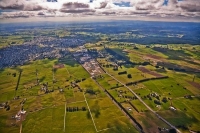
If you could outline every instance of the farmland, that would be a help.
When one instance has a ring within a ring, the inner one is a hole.
[[[2,102],[8,101],[10,108],[9,112],[2,110],[1,120],[2,126],[0,127],[1,131],[18,132],[20,129],[23,132],[60,132],[64,131],[77,132],[138,132],[125,115],[107,96],[103,90],[94,82],[94,80],[100,84],[102,88],[107,90],[116,100],[142,127],[145,132],[156,132],[160,128],[170,129],[170,126],[158,118],[144,105],[139,101],[135,95],[126,88],[123,84],[127,84],[148,106],[169,122],[185,133],[189,129],[195,131],[199,131],[199,106],[199,91],[198,84],[200,80],[197,73],[193,82],[194,74],[191,72],[183,72],[171,70],[162,66],[155,65],[156,62],[165,61],[176,63],[177,60],[167,58],[167,56],[155,51],[157,56],[149,55],[147,48],[140,45],[136,46],[141,50],[132,49],[130,45],[125,46],[125,48],[121,48],[117,45],[112,44],[111,49],[121,56],[115,60],[112,59],[112,55],[108,54],[107,58],[97,58],[98,63],[105,73],[101,73],[92,79],[87,71],[70,54],[61,59],[53,60],[48,59],[33,61],[25,65],[12,68],[7,68],[1,71],[1,81],[0,85],[1,89],[0,100]],[[27,111],[25,120],[21,121],[17,121],[10,117],[14,116],[21,107]],[[90,45],[86,44],[86,47],[94,49],[96,48],[104,54],[106,54],[103,47],[99,45]],[[126,48],[130,53],[137,53],[136,63],[131,55],[122,51]],[[48,93],[41,89],[46,86],[48,87]],[[129,59],[133,63],[127,62],[123,62],[123,56],[125,60]],[[198,66],[193,63],[192,68],[197,70]],[[107,72],[117,79],[116,80],[106,74]],[[70,51],[75,54],[79,48]],[[143,64],[146,60],[148,55],[148,64]],[[174,107],[176,111],[169,110],[170,107]],[[25,98],[26,100],[23,106],[21,103]],[[178,61],[184,64],[188,63],[184,61]],[[163,79],[158,79],[163,76],[168,76]],[[129,73],[132,76],[128,77]],[[29,127],[34,126],[34,128]]]
[[[31,133],[46,132],[59,133],[63,132],[72,133],[135,133],[139,132],[152,133],[159,132],[163,133],[176,131],[185,133],[190,132],[200,132],[200,70],[200,45],[192,45],[198,43],[198,36],[196,35],[194,40],[187,39],[173,38],[173,40],[180,41],[178,44],[172,44],[170,39],[166,39],[166,44],[160,44],[157,35],[149,35],[141,30],[139,35],[123,32],[124,28],[115,32],[105,29],[107,22],[97,26],[90,24],[92,28],[88,28],[88,24],[83,25],[79,24],[76,25],[70,24],[64,28],[55,27],[37,28],[33,29],[29,28],[21,30],[8,32],[3,28],[5,32],[0,37],[0,132],[3,133]],[[184,40],[192,44],[180,44]],[[114,30],[115,25],[110,29]],[[156,32],[153,34],[161,34]],[[103,27],[104,30],[99,30]]]
[[[7,69],[1,71],[1,78],[4,80],[1,80],[1,102],[7,101],[11,108],[7,111],[1,108],[1,125],[0,130],[3,132],[11,131],[9,132],[19,132],[20,128],[20,124],[22,123],[22,132],[62,132],[65,127],[65,131],[74,132],[94,132],[98,131],[105,132],[111,132],[115,131],[120,132],[137,132],[135,128],[123,114],[98,87],[91,79],[86,71],[74,60],[69,56],[64,59],[60,60],[39,60],[23,66],[17,68]],[[16,122],[16,120],[10,117],[17,113],[20,110],[21,106],[20,102],[26,98],[26,102],[24,103],[23,107],[27,112],[26,116],[26,120],[20,122]],[[41,84],[48,82],[48,90],[54,90],[53,92],[45,93],[39,89],[43,85]],[[79,83],[80,88],[77,87],[73,88],[69,85],[74,81],[84,78],[85,80]],[[78,107],[80,111],[72,112],[65,112],[65,102],[67,107]],[[59,63],[64,63],[64,68],[59,68],[55,71],[52,71],[53,66]],[[97,93],[94,95],[84,94],[86,89],[94,89]],[[23,70],[21,76],[17,90],[16,90],[17,79],[19,75],[19,70]],[[94,123],[93,123],[86,104],[85,100],[87,100],[92,116],[94,119]],[[95,109],[93,108],[97,108],[99,112],[98,116],[95,115]],[[36,68],[38,73],[39,85],[37,83]],[[53,82],[53,72],[55,72],[54,74],[55,82]],[[65,116],[65,126],[63,124],[63,119]],[[86,110],[82,111],[82,107],[86,107]],[[15,77],[11,74],[17,73]],[[13,97],[18,97],[14,101]],[[60,92],[61,87],[64,91]]]
[[[126,45],[122,44],[124,48],[122,48],[117,45],[111,45],[110,49],[114,50],[119,49],[116,53],[126,57],[125,59],[121,58],[122,59],[112,60],[112,55],[110,58],[107,54],[107,58],[99,58],[98,61],[106,72],[110,74],[118,80],[125,84],[130,82],[134,83],[128,86],[152,109],[162,116],[168,121],[179,128],[183,132],[187,132],[188,129],[195,131],[199,130],[198,126],[199,120],[197,108],[200,107],[198,103],[194,103],[197,106],[193,106],[192,101],[199,101],[200,88],[199,87],[199,73],[195,71],[199,71],[199,66],[194,64],[190,65],[184,60],[178,60],[171,57],[168,57],[162,53],[150,49],[152,55],[150,56],[146,47],[140,45],[136,45],[137,49],[131,48],[130,45]],[[137,113],[144,114],[150,113],[146,107],[141,105],[141,104],[133,94],[127,89],[121,84],[108,75],[104,74],[102,78],[98,78],[97,80],[104,88],[108,90],[113,97],[126,108],[131,110],[131,106],[130,102],[134,105],[132,109],[135,117],[145,128],[149,133],[148,124],[144,124],[139,120],[147,117],[144,115],[136,116]],[[176,70],[172,70],[168,67],[158,66],[157,62],[162,62],[170,62],[181,64],[183,68],[194,68],[194,72],[188,72]],[[195,60],[199,59],[198,55],[193,57],[182,53],[188,53],[191,51],[190,47],[185,45],[180,45],[185,48],[185,52],[181,52],[181,54],[177,57],[181,58],[186,57]],[[136,63],[134,60],[129,54],[125,54],[124,49],[132,52],[133,53],[137,53],[138,58],[136,58]],[[169,50],[176,52],[177,49],[180,49],[179,45],[170,45],[171,49]],[[132,61],[132,63],[127,62],[122,65],[122,60],[126,60],[126,58],[130,58]],[[146,65],[142,65],[142,60],[143,62],[147,61],[151,64]],[[159,79],[160,75],[167,76],[167,78]],[[170,110],[170,107],[174,107],[176,111]],[[137,64],[140,57],[141,63]],[[128,74],[131,74],[131,77],[128,77]],[[119,72],[127,72],[123,74]],[[153,78],[158,77],[158,80]],[[158,126],[160,124],[154,124]],[[154,47],[159,47],[155,45]]]

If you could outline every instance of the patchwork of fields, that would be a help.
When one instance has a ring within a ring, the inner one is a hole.
[[[129,133],[139,132],[138,131],[122,109],[124,108],[131,117],[142,127],[143,131],[151,133],[161,131],[167,131],[172,128],[160,119],[151,111],[146,106],[146,105],[163,118],[169,122],[182,132],[195,131],[200,131],[199,127],[200,123],[199,111],[200,105],[200,90],[199,86],[200,80],[199,73],[181,71],[162,66],[155,63],[162,61],[181,65],[185,69],[189,68],[196,69],[200,69],[194,62],[190,67],[187,60],[178,60],[168,55],[177,52],[176,58],[190,58],[192,62],[199,61],[199,56],[194,56],[197,54],[189,47],[185,46],[186,51],[182,52],[176,51],[178,46],[171,45],[175,48],[168,52],[162,53],[154,48],[147,48],[142,45],[134,45],[139,49],[135,49],[130,45],[116,45],[112,43],[107,46],[110,50],[105,49],[101,42],[95,45],[84,45],[88,49],[96,49],[105,57],[94,57],[101,68],[105,72],[92,77],[74,58],[71,54],[61,59],[48,59],[33,61],[25,65],[12,68],[5,68],[0,71],[0,101],[2,108],[0,110],[0,132],[8,132],[12,133],[19,132],[25,133],[50,132],[54,133],[67,132],[82,132]],[[15,119],[15,115],[22,109],[26,111],[25,117],[20,120]],[[74,54],[80,48],[75,48],[70,51]],[[105,91],[109,93],[114,99],[109,98]],[[123,84],[125,84],[135,93],[133,93]],[[121,109],[113,100],[122,106]],[[144,101],[145,106],[140,100]]]
[[[128,132],[132,133],[137,131],[126,117],[98,87],[90,77],[83,67],[76,62],[72,57],[66,57],[65,59],[59,60],[39,60],[17,68],[8,68],[1,71],[0,90],[0,102],[3,103],[7,100],[11,110],[0,109],[1,113],[0,118],[1,122],[0,127],[0,132],[20,132],[18,131],[35,133],[40,132],[73,132],[106,132],[104,133],[113,132]],[[26,112],[26,117],[24,121],[17,121],[12,117],[23,107]],[[44,83],[48,85],[48,94],[40,90]],[[53,71],[53,66],[59,63],[65,64],[63,68],[58,68]],[[91,89],[98,93],[93,95],[85,93],[86,89]],[[22,72],[17,90],[16,89],[17,83],[19,76],[19,70],[22,70]],[[66,108],[79,108],[75,111],[65,111]],[[72,87],[71,83],[78,80],[82,81],[76,84],[76,86]],[[24,104],[20,104],[25,98],[26,100]],[[39,80],[39,85],[37,85],[37,77]],[[36,77],[36,68],[38,73]]]

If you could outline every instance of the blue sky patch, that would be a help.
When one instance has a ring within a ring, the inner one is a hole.
[[[116,5],[122,7],[130,7],[130,2],[123,2],[119,3],[113,3]]]

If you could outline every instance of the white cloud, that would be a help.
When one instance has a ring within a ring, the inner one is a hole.
[[[0,7],[3,11],[0,18],[17,17],[24,17],[41,16],[39,17],[46,16],[50,17],[52,16],[56,17],[57,16],[62,17],[71,16],[75,15],[76,16],[86,15],[95,16],[103,15],[101,16],[110,15],[114,16],[121,15],[132,15],[140,17],[149,16],[168,17],[172,16],[185,17],[195,17],[200,18],[200,4],[199,0],[184,0],[180,1],[176,0],[168,0],[168,5],[163,5],[164,0],[93,0],[92,4],[89,0],[56,0],[59,2],[47,2],[47,0],[0,0]],[[120,3],[123,2],[130,2],[130,7],[121,7],[114,4],[115,3]],[[7,9],[11,9],[14,12],[3,12]]]

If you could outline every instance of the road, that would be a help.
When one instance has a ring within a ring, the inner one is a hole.
[[[176,127],[171,124],[166,120],[158,114],[147,105],[133,90],[132,92],[132,89],[127,86],[123,83],[111,75],[101,67],[101,66],[98,62],[98,64],[102,69],[102,71],[103,69],[105,73],[117,81],[125,87],[133,94],[136,96],[139,101],[147,107],[147,109],[148,109],[160,119],[172,128],[174,129],[179,133],[181,133],[181,131],[176,128]],[[98,83],[97,81],[96,83],[102,88]],[[89,74],[91,73],[86,70]],[[82,67],[84,68],[83,65]]]
[[[85,101],[87,106],[92,119],[92,121],[94,125],[96,132],[98,132],[97,128],[95,123],[90,109],[87,101],[84,93],[83,93]]]
[[[117,81],[121,84],[125,86],[123,87],[126,87],[130,92],[136,96],[141,103],[142,103],[153,113],[160,119],[172,128],[176,129],[177,132],[181,133],[181,131],[176,128],[176,127],[171,124],[166,120],[158,114],[147,105],[134,91],[123,83],[108,73],[106,71],[107,76],[108,75]]]
[[[106,94],[113,102],[125,115],[129,118],[137,130],[141,133],[143,133],[143,132],[138,126],[126,113],[127,112],[124,112],[122,108],[111,98],[113,97],[110,97],[106,92]],[[97,81],[93,79],[93,80],[98,86],[100,88],[104,91],[105,90]]]
[[[20,129],[20,133],[22,133],[22,124],[21,122]]]
[[[66,102],[65,104],[65,108],[64,121],[64,129],[63,129],[65,133],[65,125],[66,113]]]

